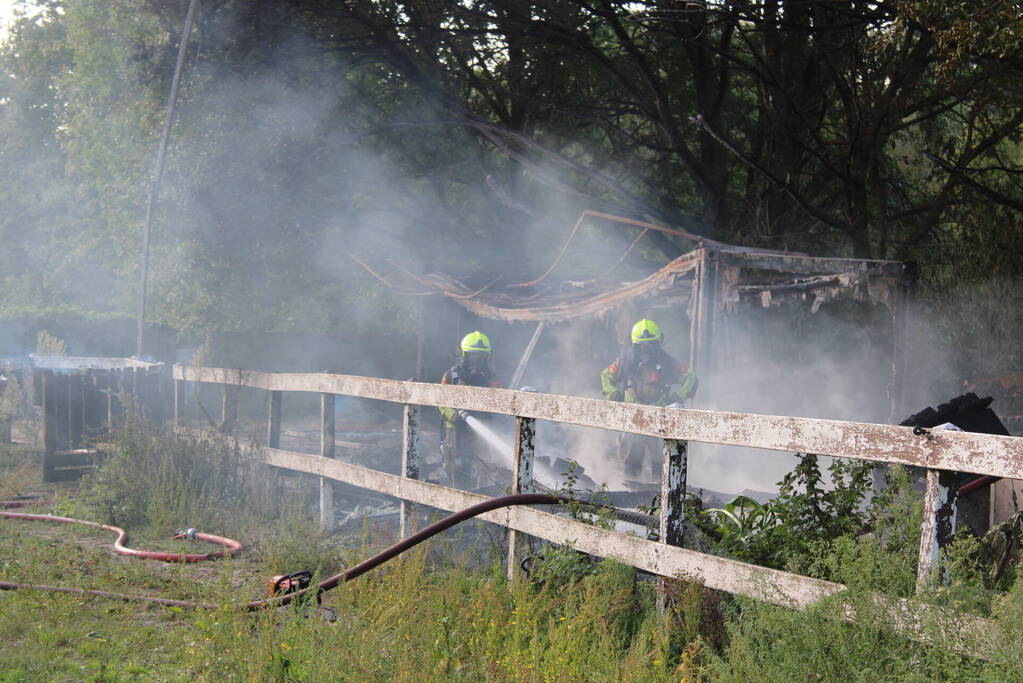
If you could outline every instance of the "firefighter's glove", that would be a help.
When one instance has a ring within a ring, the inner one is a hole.
[[[680,401],[685,401],[691,398],[696,392],[698,385],[698,381],[696,375],[691,371],[686,371],[683,375],[681,381],[670,386],[670,396]]]
[[[623,400],[626,403],[638,403],[638,399],[636,393],[634,389],[626,389],[624,393]]]

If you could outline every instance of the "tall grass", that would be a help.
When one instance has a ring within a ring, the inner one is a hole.
[[[667,582],[668,609],[655,609],[654,583],[619,562],[569,562],[575,551],[549,551],[530,580],[508,585],[500,562],[469,566],[456,554],[422,546],[323,597],[337,618],[329,623],[313,608],[244,613],[236,605],[263,593],[269,575],[306,567],[324,575],[366,556],[382,544],[370,529],[358,538],[327,537],[317,531],[297,488],[282,487],[250,454],[226,441],[183,436],[130,419],[118,436],[115,451],[72,503],[84,514],[134,529],[187,524],[239,535],[252,549],[236,561],[198,566],[166,565],[114,557],[101,545],[84,542],[90,532],[48,530],[0,520],[0,576],[5,580],[42,582],[206,600],[224,605],[217,610],[192,613],[62,595],[0,594],[0,681],[42,680],[355,681],[732,681],[1023,680],[1023,585],[1017,580],[1007,592],[988,591],[986,608],[1003,635],[984,657],[963,657],[939,642],[922,645],[892,631],[867,597],[871,590],[911,596],[915,582],[914,557],[919,503],[905,488],[894,488],[875,510],[871,533],[845,536],[815,550],[810,571],[851,586],[841,600],[853,604],[861,618],[853,625],[841,619],[844,608],[835,599],[798,612],[703,589],[693,576]]]
[[[257,520],[278,519],[286,507],[279,481],[258,459],[254,451],[231,439],[194,432],[177,432],[166,426],[155,425],[129,412],[123,423],[118,427],[111,452],[101,468],[84,480],[78,505],[79,511],[105,522],[127,527],[157,529],[178,526],[188,526],[237,532]]]

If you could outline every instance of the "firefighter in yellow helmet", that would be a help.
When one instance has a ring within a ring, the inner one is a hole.
[[[660,406],[683,406],[696,392],[699,383],[694,372],[676,360],[663,349],[663,335],[655,321],[644,318],[635,323],[630,334],[630,344],[618,358],[599,375],[604,396],[609,400]],[[646,461],[657,463],[658,443],[648,438],[622,434],[618,441],[618,456],[625,461],[627,475],[638,475]]]
[[[478,329],[466,335],[460,342],[458,353],[458,362],[443,374],[440,384],[449,384],[496,388],[500,387],[491,369],[492,346],[489,337]],[[471,432],[465,427],[465,420],[468,415],[466,411],[443,407],[439,409],[443,420],[443,431],[441,448],[446,472],[450,483],[455,484],[455,470],[456,458],[462,467],[467,467],[474,446]]]

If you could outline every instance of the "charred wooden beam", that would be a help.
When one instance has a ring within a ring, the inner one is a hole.
[[[516,421],[514,452],[513,475],[511,494],[533,492],[533,470],[535,447],[535,419],[518,417]],[[507,570],[509,582],[515,582],[521,578],[520,562],[521,556],[521,544],[526,539],[513,529],[509,529],[507,541],[508,541]]]
[[[401,476],[411,479],[419,479],[418,430],[419,411],[417,406],[406,404],[403,409],[403,434]],[[401,499],[400,506],[399,538],[405,538],[413,533],[415,509],[414,503]]]
[[[321,393],[321,421],[320,426],[321,440],[320,457],[333,461],[335,453],[335,395],[331,393]],[[328,532],[332,531],[334,526],[334,492],[333,481],[321,476],[319,480],[320,506],[320,528]]]
[[[283,396],[283,392],[279,391],[269,391],[268,396],[267,444],[270,448],[280,448]]]
[[[780,283],[741,285],[735,288],[740,296],[758,296],[765,292],[782,294],[787,293],[800,293],[828,287],[850,287],[856,282],[856,275],[849,273],[836,275],[831,275],[800,279],[785,283]]]
[[[811,275],[853,273],[860,273],[886,277],[898,278],[902,276],[904,263],[897,261],[834,258],[773,254],[752,254],[729,252],[718,252],[721,262],[730,265],[736,265],[745,268],[773,271],[791,274],[806,274]]]

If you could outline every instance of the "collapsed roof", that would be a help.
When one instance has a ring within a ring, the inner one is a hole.
[[[694,294],[709,275],[714,277],[721,307],[732,311],[741,301],[768,307],[792,299],[811,300],[814,313],[822,303],[842,296],[890,306],[896,288],[906,275],[906,266],[900,262],[873,260],[813,257],[803,254],[740,247],[707,240],[686,232],[587,210],[580,218],[593,215],[637,226],[652,229],[675,233],[697,242],[697,247],[642,279],[634,281],[613,280],[607,275],[586,281],[555,281],[547,279],[568,247],[568,241],[547,273],[532,282],[502,286],[498,279],[476,289],[445,273],[417,274],[395,263],[394,273],[385,276],[353,256],[367,271],[398,293],[409,295],[443,295],[480,317],[508,321],[537,321],[554,322],[594,316],[600,317],[630,301],[642,300],[650,306],[693,305]]]

